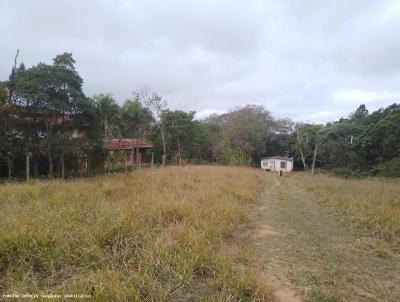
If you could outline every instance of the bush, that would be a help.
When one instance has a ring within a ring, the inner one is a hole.
[[[384,162],[374,167],[373,172],[376,175],[378,175],[390,177],[399,177],[400,175],[400,157],[397,157],[390,160]]]
[[[358,178],[365,177],[369,176],[369,175],[368,171],[363,170],[359,169],[353,169],[348,167],[345,167],[341,168],[337,168],[333,169],[333,173],[339,176],[345,177],[349,177]]]

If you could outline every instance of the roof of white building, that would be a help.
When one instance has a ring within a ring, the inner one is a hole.
[[[267,157],[261,158],[261,160],[274,159],[284,160],[289,161],[293,161],[293,158],[286,157],[282,156],[273,156],[271,157]]]

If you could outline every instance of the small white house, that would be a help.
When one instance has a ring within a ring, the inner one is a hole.
[[[262,169],[266,171],[278,171],[282,170],[284,172],[288,172],[292,171],[293,167],[293,158],[278,156],[275,156],[271,157],[261,158],[261,169]]]

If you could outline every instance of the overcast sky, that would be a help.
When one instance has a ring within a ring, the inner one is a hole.
[[[249,104],[262,104],[276,116],[290,118],[296,121],[323,122],[346,116],[363,102],[371,111],[400,100],[400,1],[352,0],[326,0],[225,1],[209,0],[190,1],[66,0],[0,0],[0,81],[8,78],[16,49],[21,49],[19,60],[30,66],[42,62],[50,63],[54,56],[65,51],[73,53],[78,71],[84,80],[84,91],[89,96],[103,92],[111,92],[120,104],[141,86],[148,86],[167,98],[170,108],[196,111],[202,116],[211,112],[223,112],[238,106]]]

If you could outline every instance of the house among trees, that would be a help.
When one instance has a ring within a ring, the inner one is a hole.
[[[293,158],[286,157],[280,156],[275,156],[271,157],[261,158],[261,169],[265,170],[266,171],[279,171],[288,172],[292,171],[293,167]]]
[[[148,155],[146,151],[152,148],[152,145],[146,143],[141,140],[134,138],[133,139],[129,138],[113,138],[106,141],[105,148],[109,151],[123,151],[124,155],[124,168],[125,170],[136,165],[140,166],[141,164],[152,163],[153,160],[152,155]]]

